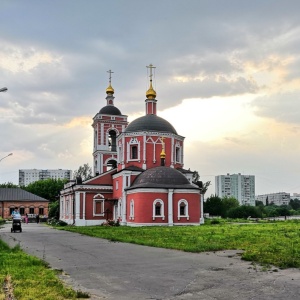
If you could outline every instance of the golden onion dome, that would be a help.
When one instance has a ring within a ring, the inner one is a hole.
[[[160,158],[165,158],[166,156],[165,150],[163,148],[160,154]]]
[[[106,90],[106,93],[109,94],[114,94],[114,90],[112,86],[111,87],[111,83]]]
[[[146,93],[146,97],[150,99],[155,99],[156,97],[156,93],[152,86],[152,79],[150,82],[150,86]]]

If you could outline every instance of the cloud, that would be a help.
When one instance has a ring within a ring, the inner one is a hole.
[[[299,107],[300,99],[300,91],[282,93],[266,96],[262,96],[257,98],[253,101],[252,106],[255,110],[256,115],[263,117],[269,118],[275,120],[279,122],[295,124],[300,124],[300,111]]]

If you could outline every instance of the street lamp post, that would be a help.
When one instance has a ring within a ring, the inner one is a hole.
[[[4,159],[9,156],[12,156],[13,154],[14,153],[9,153],[8,155],[0,159],[0,162]]]
[[[0,92],[6,92],[8,90],[5,86],[4,88],[2,88],[1,87]]]

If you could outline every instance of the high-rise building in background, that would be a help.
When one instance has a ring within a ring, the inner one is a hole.
[[[236,174],[232,174],[222,175],[215,176],[215,194],[221,198],[226,197],[233,197],[237,199],[241,205],[248,205],[255,206],[255,175],[241,175],[241,173]]]
[[[26,186],[31,183],[41,180],[48,179],[66,179],[71,180],[72,175],[72,171],[71,170],[61,169],[56,169],[48,170],[50,169],[43,170],[45,169],[20,169],[19,172],[19,186]]]

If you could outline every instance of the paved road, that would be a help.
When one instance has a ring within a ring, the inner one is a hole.
[[[0,229],[0,238],[12,246],[19,244],[23,250],[45,260],[55,269],[62,269],[66,274],[62,278],[73,287],[91,293],[91,299],[141,300],[145,299],[188,300],[193,299],[210,300],[214,299],[223,300],[244,299],[266,300],[283,299],[296,300],[300,299],[300,269],[294,269],[262,272],[259,267],[255,267],[248,262],[241,261],[236,251],[197,254],[128,244],[111,242],[101,239],[93,238],[74,233],[56,230],[41,224],[23,224],[23,233],[11,233],[9,223]]]

